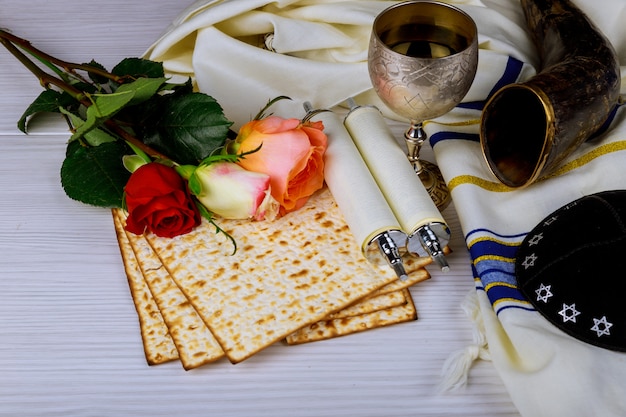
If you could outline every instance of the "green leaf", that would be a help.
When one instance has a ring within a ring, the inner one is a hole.
[[[84,138],[87,143],[92,146],[98,146],[104,143],[109,143],[117,140],[117,138],[109,134],[103,130],[98,128],[94,128],[85,134]]]
[[[125,91],[107,94],[98,94],[92,95],[94,101],[92,105],[88,107],[87,112],[89,116],[90,111],[94,117],[101,119],[111,117],[129,103],[134,97],[134,90],[128,90],[130,91]]]
[[[70,140],[74,140],[83,136],[91,130],[97,127],[105,120],[117,113],[133,99],[134,92],[131,90],[126,92],[93,95],[93,104],[88,107],[86,113],[86,119],[84,123],[76,129]]]
[[[87,143],[92,146],[98,146],[103,143],[116,141],[118,139],[105,131],[98,128],[94,128],[84,134],[84,138]],[[83,125],[85,122],[82,118],[64,109],[61,109],[61,113],[65,114],[70,120],[74,128],[77,128]]]
[[[146,160],[144,160],[141,156],[134,154],[136,155],[124,155],[122,159],[122,163],[126,170],[132,173],[136,171],[140,167],[147,164]]]
[[[125,143],[120,141],[105,143],[97,147],[84,147],[77,141],[69,144],[66,156],[61,168],[61,183],[68,197],[86,204],[107,208],[122,207],[124,188],[131,174],[123,167],[122,158],[129,150]]]
[[[116,91],[116,93],[124,93],[129,91],[133,92],[132,100],[127,104],[131,105],[135,105],[148,100],[158,92],[160,88],[165,82],[166,78],[163,77],[159,78],[140,78],[130,83],[121,85]]]
[[[199,165],[209,165],[213,163],[222,162],[236,162],[249,153],[250,152],[243,154],[236,154],[222,153],[210,155],[202,160]],[[261,144],[257,149],[252,152],[254,152],[261,148]]]
[[[194,171],[191,175],[188,180],[188,186],[191,193],[197,196],[198,195],[202,194],[202,183],[198,177],[197,173]]]
[[[161,104],[158,109],[144,125],[143,139],[146,144],[159,150],[180,164],[187,164],[194,165],[216,151],[223,146],[232,122],[225,117],[222,108],[213,97],[202,93],[192,93],[184,95],[175,94],[164,96]]]
[[[90,79],[94,82],[98,84],[105,84],[109,81],[108,78],[99,75],[89,71],[87,71]],[[104,66],[93,60],[92,59],[89,63],[83,64],[86,66],[92,67],[106,72],[106,68]]]
[[[194,90],[193,83],[190,77],[189,76],[184,83],[172,83],[170,82],[164,85],[164,89],[167,89],[175,92],[179,94],[188,94],[193,92]]]
[[[24,133],[27,133],[27,124],[30,117],[39,113],[50,112],[59,112],[59,109],[69,106],[77,102],[68,94],[59,92],[52,90],[44,90],[25,111],[17,123],[18,128]]]
[[[143,77],[150,78],[161,78],[165,76],[162,62],[161,63],[139,58],[126,58],[115,66],[111,72],[112,74],[120,76],[129,76],[135,78],[139,78]]]
[[[162,103],[173,99],[174,97],[193,93],[193,86],[189,80],[182,84],[171,84],[166,82],[161,85],[159,92],[166,92],[166,94],[161,95],[157,93],[139,105],[127,106],[115,115],[115,120],[119,122],[123,125],[138,130],[134,133],[141,138],[142,134],[139,130],[144,126],[154,123],[160,116],[160,107]]]
[[[195,172],[198,167],[193,165],[178,165],[174,167],[177,172],[185,179],[189,180]]]
[[[144,162],[149,163],[152,161],[149,155],[147,154],[141,149],[137,146],[132,143],[127,141],[127,145],[132,149],[136,156],[137,156],[143,160]]]

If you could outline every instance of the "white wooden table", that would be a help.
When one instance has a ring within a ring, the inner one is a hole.
[[[472,343],[471,325],[459,305],[473,284],[468,255],[452,205],[443,213],[453,230],[451,272],[445,275],[432,268],[432,279],[412,288],[420,320],[332,340],[290,347],[277,344],[235,366],[224,360],[186,373],[177,362],[149,368],[143,355],[136,313],[131,299],[109,211],[82,205],[65,197],[58,177],[68,134],[61,120],[49,119],[35,125],[28,137],[19,132],[15,124],[30,102],[42,91],[38,83],[4,48],[0,48],[0,279],[0,416],[273,416],[368,416],[383,417],[406,416],[519,416],[490,361],[476,363],[470,375],[469,386],[455,393],[439,394],[436,389],[443,363],[450,354]],[[144,0],[55,0],[0,0],[0,25],[29,40],[42,50],[75,63],[94,59],[109,68],[125,57],[139,56],[188,3]]]

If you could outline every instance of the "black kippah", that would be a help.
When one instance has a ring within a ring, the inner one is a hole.
[[[533,306],[552,323],[573,337],[594,345],[613,350],[626,351],[626,189],[599,193],[583,197],[557,210],[542,221],[527,235],[517,253],[515,269],[519,289]]]

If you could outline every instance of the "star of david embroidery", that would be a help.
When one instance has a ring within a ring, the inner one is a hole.
[[[578,201],[575,201],[569,204],[564,207],[564,210],[569,210],[578,205]]]
[[[529,246],[533,246],[539,244],[539,241],[543,238],[543,234],[541,233],[538,234],[533,236],[528,242]]]
[[[537,256],[533,253],[525,258],[522,264],[522,267],[523,265],[525,269],[528,269],[529,267],[534,266],[534,262],[537,260]]]
[[[544,226],[548,226],[550,225],[558,219],[558,216],[553,216],[550,218],[545,220],[544,225]]]
[[[554,296],[551,292],[551,285],[547,285],[547,286],[542,283],[541,283],[539,288],[535,291],[537,295],[537,301],[541,301],[545,303],[547,303],[550,297]]]
[[[591,329],[591,330],[596,332],[598,338],[604,335],[610,336],[610,332],[609,330],[613,325],[612,323],[608,322],[606,316],[604,316],[600,319],[593,318],[594,324],[594,325]]]
[[[581,314],[575,307],[575,304],[570,305],[566,305],[564,302],[563,307],[563,308],[559,313],[563,318],[564,323],[569,321],[576,322],[576,317]]]

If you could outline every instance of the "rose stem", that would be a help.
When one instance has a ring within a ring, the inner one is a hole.
[[[44,88],[49,89],[50,85],[54,85],[66,92],[83,105],[87,107],[93,104],[87,94],[64,81],[49,74],[42,70],[15,47],[14,42],[34,56],[48,67],[58,73],[60,71],[53,65],[48,65],[51,63],[58,65],[75,75],[71,69],[78,69],[100,75],[117,82],[123,82],[124,77],[120,77],[101,70],[95,67],[70,63],[57,59],[34,48],[28,41],[10,34],[5,31],[0,29],[0,41],[11,54],[15,57],[32,73],[38,78],[40,83]],[[136,146],[150,156],[156,158],[169,160],[170,158],[147,145],[123,129],[112,120],[110,119],[105,122],[106,126],[125,140]]]

